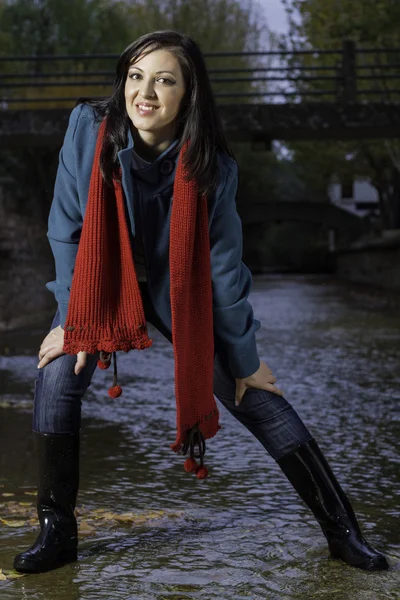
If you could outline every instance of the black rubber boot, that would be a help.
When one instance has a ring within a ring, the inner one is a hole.
[[[79,484],[79,452],[80,442],[79,433],[67,435],[61,434],[43,434],[34,432],[34,436],[37,464],[37,508],[41,531],[35,543],[26,551],[14,557],[14,569],[23,572],[39,572],[46,571],[77,559],[77,547],[78,539],[76,519],[74,513]]]
[[[355,515],[350,503],[335,477],[315,440],[311,440],[288,455],[277,461],[280,467],[297,492],[311,510],[319,523],[328,542],[332,557],[341,559],[349,565],[371,571],[388,569],[388,563],[384,555],[373,549],[363,537]]]

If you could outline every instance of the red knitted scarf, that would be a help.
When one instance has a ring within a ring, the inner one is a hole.
[[[185,454],[190,450],[190,457],[186,459],[184,467],[187,472],[194,472],[199,479],[207,477],[207,469],[204,465],[205,439],[213,437],[219,429],[219,414],[213,394],[214,346],[207,197],[199,192],[195,180],[186,181],[186,172],[183,159],[188,143],[180,151],[174,183],[169,245],[170,293],[175,374],[175,390],[177,414],[177,434],[175,443],[170,446],[173,450]],[[114,178],[113,189],[104,182],[100,169],[100,158],[106,126],[106,119],[100,125],[91,175],[89,193],[75,265],[64,335],[64,353],[75,354],[82,350],[93,355],[100,350],[99,368],[109,367],[112,352],[114,359],[114,385],[109,391],[110,396],[117,397],[123,392],[117,383],[116,351],[142,350],[151,346],[130,243],[121,179]],[[194,459],[200,457],[200,466]]]

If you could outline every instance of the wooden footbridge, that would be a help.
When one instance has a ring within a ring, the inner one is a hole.
[[[355,42],[345,41],[340,48],[329,50],[309,50],[235,53],[229,52],[205,53],[207,64],[226,134],[232,140],[269,143],[273,140],[303,140],[400,138],[400,86],[396,85],[400,78],[400,48],[370,49],[357,48]],[[3,147],[38,146],[59,146],[63,138],[69,114],[79,96],[104,97],[111,93],[115,64],[119,55],[101,55],[35,56],[0,56],[0,141]]]

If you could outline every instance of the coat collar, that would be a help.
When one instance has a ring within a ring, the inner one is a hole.
[[[171,145],[148,166],[140,170],[134,171],[134,176],[143,180],[150,184],[156,185],[160,184],[163,178],[170,177],[175,170],[179,153],[177,151],[178,140],[175,140]],[[128,128],[128,135],[127,146],[123,149],[119,151],[118,156],[122,171],[122,185],[127,198],[132,198],[133,191],[131,166],[132,168],[132,151],[134,147],[134,140],[130,128]]]

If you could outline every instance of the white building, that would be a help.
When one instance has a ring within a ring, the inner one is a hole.
[[[377,189],[371,184],[369,179],[365,177],[357,177],[352,180],[344,182],[333,182],[328,188],[328,195],[331,202],[341,208],[359,216],[375,215],[379,215],[379,198]]]

